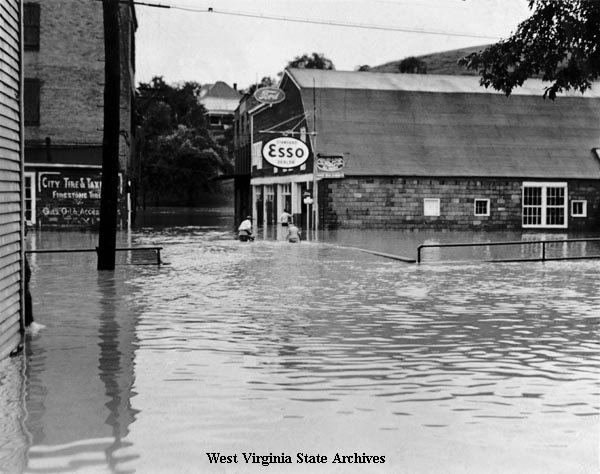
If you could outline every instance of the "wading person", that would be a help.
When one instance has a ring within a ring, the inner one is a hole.
[[[287,227],[292,221],[292,216],[289,212],[287,208],[286,207],[280,217],[280,222],[282,226]]]
[[[296,243],[300,242],[301,238],[301,233],[298,227],[296,226],[292,223],[290,223],[288,227],[288,241],[291,243]]]
[[[252,231],[252,216],[247,216],[241,223],[238,228],[238,236],[240,241],[253,241],[254,237]]]

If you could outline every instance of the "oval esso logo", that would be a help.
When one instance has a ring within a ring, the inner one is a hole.
[[[292,168],[300,166],[306,162],[309,156],[309,150],[306,144],[300,140],[292,137],[279,137],[269,141],[263,146],[262,153],[264,159],[269,163],[278,168]]]

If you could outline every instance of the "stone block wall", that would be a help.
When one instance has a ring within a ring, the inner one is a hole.
[[[403,229],[459,230],[521,230],[522,208],[522,180],[511,179],[443,178],[363,177],[349,177],[344,179],[320,181],[319,193],[321,206],[321,226],[328,229],[341,228],[380,228]],[[569,218],[569,229],[584,230],[598,228],[600,205],[600,181],[570,181],[568,185],[569,199],[586,199],[588,203],[588,218]],[[424,216],[424,198],[440,198],[440,216]],[[490,216],[475,216],[474,199],[490,199]]]

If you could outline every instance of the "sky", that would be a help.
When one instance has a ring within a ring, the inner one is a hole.
[[[375,66],[407,57],[491,43],[510,35],[529,14],[526,0],[138,0],[143,3],[164,5],[172,8],[158,8],[137,4],[136,11],[139,25],[136,35],[136,82],[148,82],[153,76],[162,76],[169,85],[192,80],[202,84],[224,81],[241,89],[252,85],[265,76],[276,77],[289,61],[302,54],[321,53],[332,60],[337,70],[354,70],[361,65]]]

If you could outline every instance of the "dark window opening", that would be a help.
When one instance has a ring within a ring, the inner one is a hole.
[[[27,51],[39,51],[40,45],[40,4],[36,3],[24,3],[23,8],[24,42],[24,49]]]
[[[37,79],[24,79],[24,115],[25,125],[40,125],[40,81]]]

